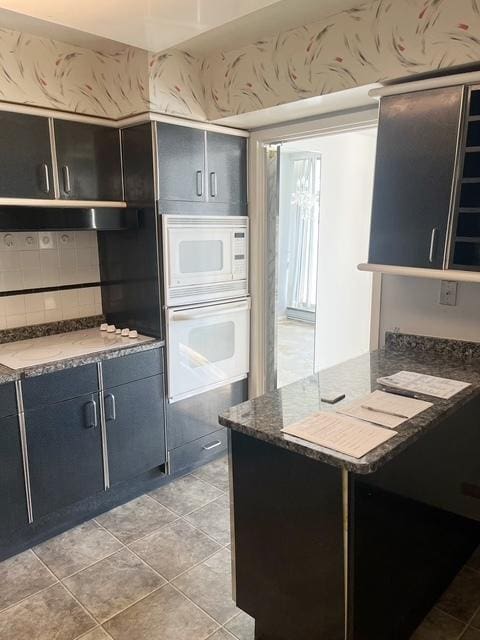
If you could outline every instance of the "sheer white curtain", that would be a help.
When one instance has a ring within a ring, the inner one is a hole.
[[[308,154],[292,154],[289,163],[291,189],[289,207],[289,253],[287,299],[287,307],[309,311],[315,311],[316,302],[318,249],[321,155],[310,153]]]

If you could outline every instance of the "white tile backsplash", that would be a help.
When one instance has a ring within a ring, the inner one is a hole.
[[[0,292],[17,291],[27,289],[96,282],[100,280],[97,235],[95,231],[64,232],[25,232],[0,233]],[[100,287],[0,297],[0,329],[37,324],[98,314],[102,314]]]

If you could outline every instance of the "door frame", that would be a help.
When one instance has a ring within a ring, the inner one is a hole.
[[[283,142],[368,128],[378,124],[378,109],[370,107],[353,111],[338,113],[304,121],[289,123],[252,131],[249,140],[248,188],[250,236],[250,272],[255,276],[250,278],[250,285],[252,302],[251,321],[249,396],[256,397],[265,393],[267,355],[266,351],[267,311],[268,298],[267,293],[267,193],[264,149],[270,145],[277,145]],[[370,342],[370,350],[376,350],[379,344],[381,289],[382,275],[375,272],[372,282],[372,304]]]

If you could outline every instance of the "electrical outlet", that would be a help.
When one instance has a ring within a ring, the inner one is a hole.
[[[451,306],[456,306],[457,300],[457,295],[458,283],[453,281],[446,281],[442,280],[441,282],[440,297],[439,304]]]

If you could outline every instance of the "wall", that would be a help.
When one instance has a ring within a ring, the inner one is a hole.
[[[202,105],[201,72],[201,62],[180,51],[173,51],[158,55],[150,55],[144,51],[127,46],[119,53],[107,54],[48,39],[8,30],[0,29],[0,100],[110,118],[120,118],[150,110],[198,119],[206,119]]]
[[[215,119],[256,110],[327,93],[461,64],[478,63],[480,56],[480,5],[478,0],[375,0],[357,9],[342,12],[323,20],[258,41],[239,50],[221,53],[208,57],[204,65],[208,118]]]
[[[480,284],[466,283],[458,283],[457,306],[447,306],[439,304],[440,282],[426,279],[410,278],[395,276],[382,276],[382,294],[380,328],[380,334],[383,341],[385,331],[398,329],[403,332],[450,338],[470,340],[480,342]]]
[[[84,283],[94,283],[100,281],[97,236],[95,231],[80,231],[78,232],[32,232],[0,233],[0,329],[102,314],[100,287],[60,290],[59,287]],[[34,291],[40,288],[49,288],[44,292]]]
[[[317,293],[315,369],[319,370],[369,351],[372,284],[371,276],[356,270],[357,263],[365,261],[368,251],[368,245],[375,148],[375,136],[373,131],[369,133],[354,132],[325,137],[318,147],[322,156],[322,171],[320,197],[319,259]]]
[[[153,54],[127,46],[118,54],[106,54],[31,35],[0,29],[0,99],[81,113],[118,118],[149,110],[201,120],[213,120],[388,79],[392,79],[460,64],[477,63],[480,58],[480,12],[478,0],[373,0],[362,7],[333,15],[326,19],[255,42],[238,50],[218,53],[201,60],[179,50]]]

